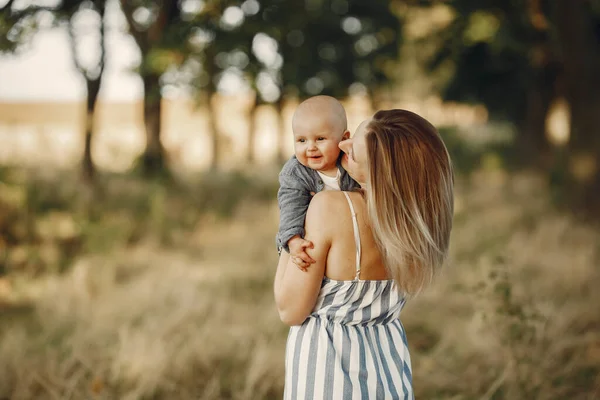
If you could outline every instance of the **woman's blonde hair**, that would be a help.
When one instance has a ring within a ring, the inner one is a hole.
[[[435,127],[419,115],[405,110],[396,109],[377,112],[367,126],[366,143],[369,171],[367,182],[366,201],[374,235],[389,274],[397,283],[400,290],[409,295],[417,294],[420,290],[430,283],[447,259],[450,233],[452,226],[454,197],[453,192],[454,181],[452,164],[446,148]]]

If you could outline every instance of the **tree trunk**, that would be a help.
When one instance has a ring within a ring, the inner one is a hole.
[[[600,93],[597,89],[600,84],[598,72],[600,68],[600,49],[595,40],[590,13],[585,2],[576,2],[558,1],[556,5],[557,35],[564,68],[566,98],[571,108],[571,130],[565,167],[567,172],[563,192],[568,195],[572,207],[600,217],[600,111]]]
[[[95,112],[97,100],[100,89],[106,61],[106,37],[105,32],[106,26],[104,18],[106,9],[106,2],[103,0],[98,0],[91,3],[100,18],[99,35],[100,33],[99,52],[99,61],[93,68],[89,69],[85,67],[81,62],[77,44],[77,34],[73,25],[73,20],[79,11],[79,6],[75,5],[75,7],[69,10],[68,23],[69,44],[71,49],[71,54],[74,65],[79,72],[84,78],[86,83],[86,110],[84,132],[84,149],[81,169],[82,179],[86,184],[91,185],[94,183],[96,172],[93,160],[93,151],[92,147],[95,128]]]
[[[246,161],[249,165],[253,165],[255,162],[255,156],[254,152],[256,137],[256,124],[258,105],[257,99],[258,93],[254,98],[249,110],[248,115],[248,139],[246,153]]]
[[[279,164],[283,164],[285,162],[287,150],[286,142],[286,138],[285,121],[283,113],[283,104],[284,106],[283,94],[275,103],[275,107],[277,115],[277,138],[278,138],[276,159]]]
[[[160,91],[159,75],[153,74],[148,74],[143,76],[144,92],[144,118],[146,137],[146,145],[144,153],[142,157],[142,171],[147,176],[154,176],[166,171],[165,152],[161,142],[161,103],[162,97]]]
[[[164,71],[158,70],[154,67],[149,66],[148,57],[151,49],[160,47],[167,29],[172,24],[179,23],[181,14],[180,2],[174,0],[154,2],[138,2],[121,0],[120,5],[129,28],[129,32],[135,41],[140,51],[142,60],[140,71],[144,86],[144,121],[146,133],[146,147],[141,160],[142,171],[147,176],[168,173],[166,154],[161,142],[161,105],[162,97],[160,91],[160,77]],[[150,26],[140,27],[135,23],[134,14],[139,6],[150,7],[155,8],[156,13],[154,21]]]
[[[587,214],[592,214],[596,217],[600,217],[600,113],[600,99],[594,99],[589,96],[581,96],[584,98],[572,98],[570,104],[572,120],[570,140],[568,146],[568,162],[567,166],[568,175],[565,190],[569,194],[571,205],[581,210]]]
[[[217,91],[216,83],[218,71],[217,67],[214,61],[217,55],[214,46],[209,46],[205,53],[205,62],[203,63],[203,67],[207,76],[208,80],[205,90],[206,99],[208,124],[209,128],[209,133],[211,140],[212,156],[210,166],[210,170],[214,172],[219,169],[221,158],[221,139],[219,131],[219,127],[217,121],[217,112],[215,102],[215,95]]]
[[[86,106],[86,118],[84,142],[84,151],[82,163],[82,173],[84,182],[89,184],[93,183],[96,173],[95,167],[93,162],[92,147],[93,134],[95,130],[95,110],[98,96],[101,84],[101,76],[96,79],[92,79],[86,78],[87,93]]]
[[[209,133],[211,140],[211,152],[212,156],[210,166],[210,170],[214,172],[219,169],[221,158],[221,138],[219,132],[219,127],[217,121],[217,111],[215,106],[214,91],[210,84],[206,94],[207,114],[209,129]]]
[[[518,162],[520,165],[547,170],[552,167],[552,148],[546,136],[546,120],[550,107],[555,95],[550,72],[545,69],[537,72],[537,76],[533,78],[528,90],[526,111],[520,127],[516,141]]]

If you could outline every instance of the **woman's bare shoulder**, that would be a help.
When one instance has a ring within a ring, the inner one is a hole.
[[[332,233],[344,220],[344,213],[349,215],[350,213],[346,200],[343,193],[339,191],[323,191],[314,195],[310,202],[306,216],[305,227],[307,235],[312,235],[317,234],[329,237]]]
[[[327,208],[331,207],[345,200],[343,192],[339,191],[335,191],[322,191],[315,194],[312,199],[310,203],[310,207]]]
[[[313,196],[309,206],[309,213],[316,214],[323,218],[330,219],[335,218],[342,213],[349,213],[349,207],[343,191],[321,191]],[[354,204],[358,201],[362,201],[362,197],[357,193],[349,192],[351,198]]]

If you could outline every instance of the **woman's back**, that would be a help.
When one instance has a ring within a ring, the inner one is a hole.
[[[382,261],[379,249],[376,245],[367,221],[365,203],[361,193],[336,192],[328,195],[330,203],[330,212],[323,223],[335,226],[335,233],[332,237],[325,269],[325,276],[311,317],[328,319],[329,321],[349,325],[371,325],[389,322],[398,318],[406,299],[398,292],[395,282],[387,277],[387,273]]]
[[[368,222],[366,204],[360,192],[331,192],[322,193],[328,196],[327,200],[332,204],[328,208],[331,212],[324,224],[332,224],[335,228],[335,233],[332,238],[327,258],[325,270],[325,276],[333,280],[354,280],[356,273],[356,262],[357,242],[355,236],[356,229],[353,223],[352,212],[348,199],[344,196],[348,195],[355,213],[360,240],[358,245],[361,251],[360,262],[360,280],[387,280],[388,276],[379,250],[376,244]]]

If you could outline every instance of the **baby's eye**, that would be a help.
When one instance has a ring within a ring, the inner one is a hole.
[[[317,140],[319,141],[326,140],[326,138],[324,137],[318,137]]]
[[[302,143],[306,142],[306,139],[298,139],[298,142]]]

